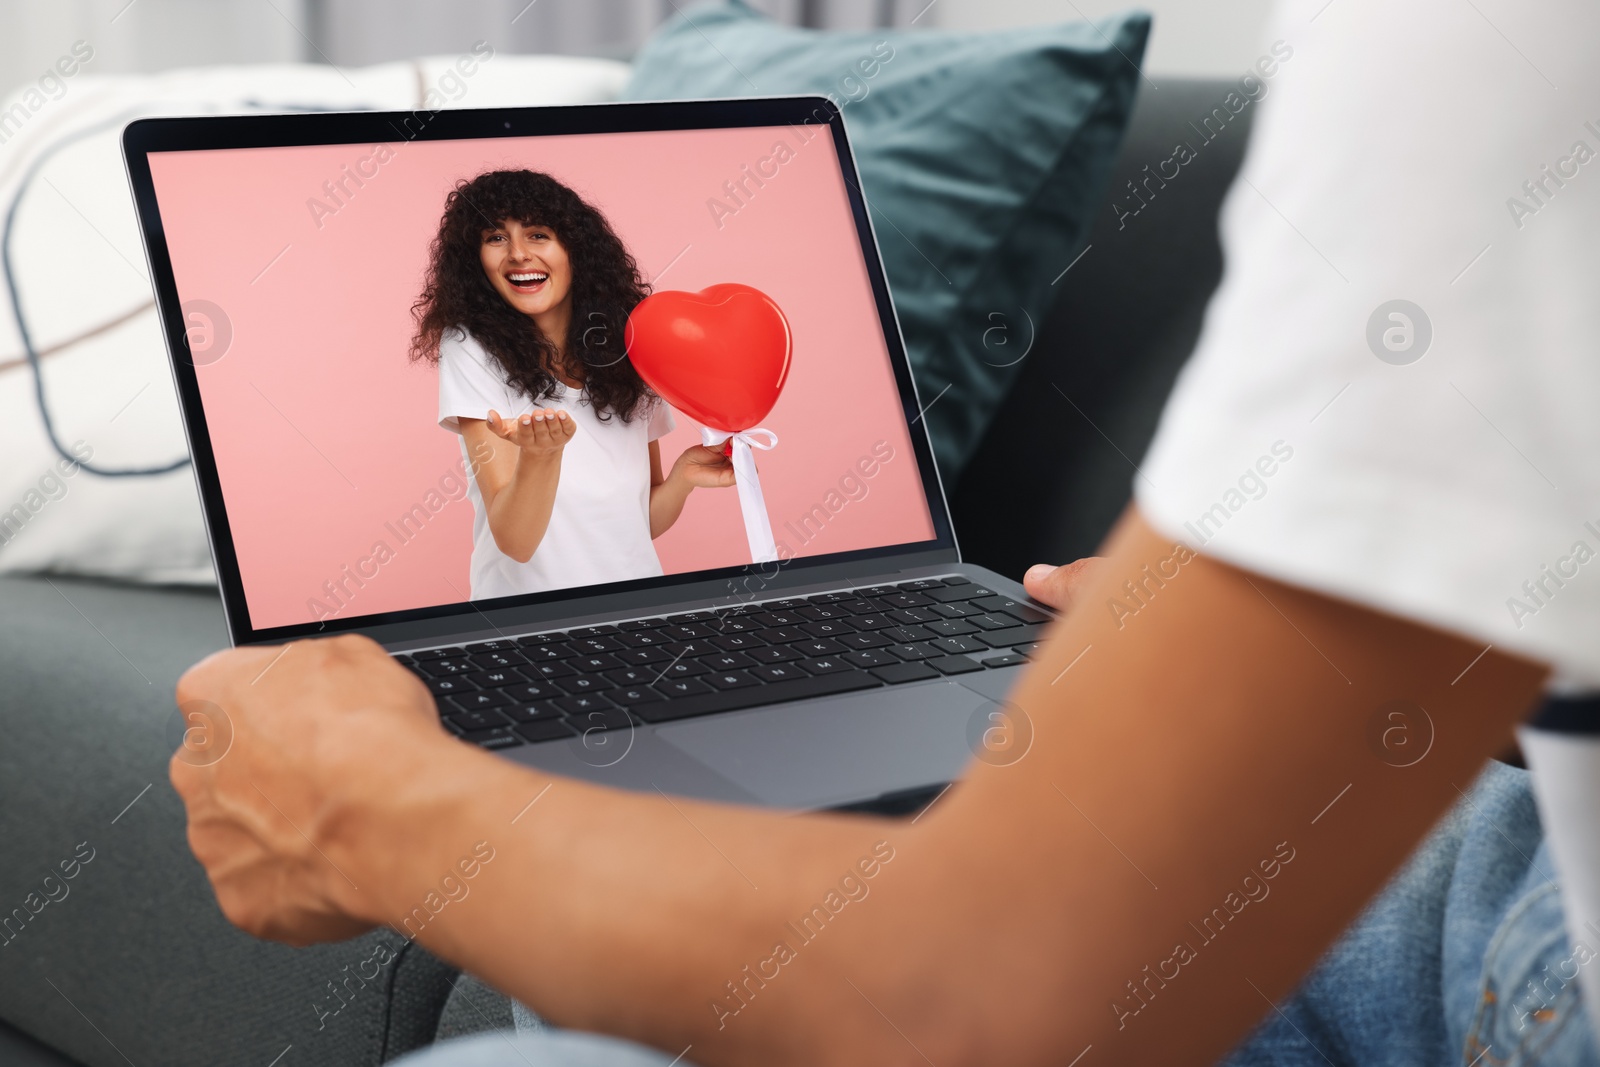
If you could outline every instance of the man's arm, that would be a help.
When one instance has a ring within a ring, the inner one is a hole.
[[[1132,515],[1112,539],[1107,560],[1011,696],[1011,720],[1033,731],[1026,755],[1004,766],[977,761],[959,786],[916,822],[771,812],[611,791],[539,774],[441,737],[422,689],[363,642],[319,642],[288,653],[254,686],[269,649],[225,654],[195,669],[179,696],[215,700],[234,718],[234,750],[206,768],[174,760],[173,779],[191,809],[191,840],[231,918],[255,932],[294,941],[341,935],[363,924],[388,922],[562,1025],[627,1035],[703,1063],[1062,1063],[1092,1047],[1087,1063],[1211,1064],[1280,999],[1507,737],[1539,691],[1544,669],[1460,639],[1195,557],[1162,539]],[[463,883],[460,864],[481,840],[494,855]],[[470,892],[433,913],[445,875]],[[1395,728],[1410,729],[1423,758],[1399,757]],[[867,894],[837,906],[847,873]],[[1422,714],[1389,720],[1395,700],[1426,711]]]

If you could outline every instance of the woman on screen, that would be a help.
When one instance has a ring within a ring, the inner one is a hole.
[[[599,210],[547,173],[518,170],[489,172],[459,183],[449,195],[431,250],[425,288],[412,310],[418,326],[411,347],[412,358],[438,364],[440,426],[460,435],[473,480],[474,530],[470,596],[483,599],[662,575],[652,541],[675,523],[692,488],[732,486],[732,465],[719,451],[697,446],[684,450],[664,476],[658,442],[674,425],[669,407],[644,384],[623,350],[624,323],[649,290],[633,258]]]

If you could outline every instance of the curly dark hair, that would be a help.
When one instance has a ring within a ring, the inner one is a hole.
[[[486,276],[479,257],[483,231],[508,220],[551,229],[569,254],[572,310],[564,369],[583,381],[589,403],[603,421],[615,414],[628,423],[654,397],[629,360],[623,346],[625,324],[632,309],[651,292],[634,259],[601,212],[566,185],[547,174],[528,170],[497,170],[459,181],[448,197],[430,253],[424,289],[411,311],[418,327],[409,347],[412,360],[438,362],[440,342],[448,330],[466,329],[498,363],[511,384],[534,400],[553,394],[560,351],[531,318],[508,305]]]

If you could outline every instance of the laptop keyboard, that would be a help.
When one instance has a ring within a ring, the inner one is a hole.
[[[1028,659],[1051,616],[962,577],[944,577],[769,601],[718,611],[697,611],[400,654],[393,657],[429,685],[444,725],[466,741],[496,749],[568,739],[596,730],[611,730],[1016,665]]]

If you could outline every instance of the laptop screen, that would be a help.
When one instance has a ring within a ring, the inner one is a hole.
[[[938,540],[911,422],[917,414],[895,372],[836,143],[826,123],[163,151],[147,157],[250,630],[345,627],[354,620],[566,592]]]

